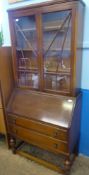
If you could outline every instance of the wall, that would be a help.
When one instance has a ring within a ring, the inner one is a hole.
[[[82,82],[81,86],[83,94],[82,114],[81,126],[80,139],[80,153],[82,153],[89,156],[89,127],[88,129],[89,123],[89,116],[88,118],[89,112],[89,80],[88,82],[89,78],[89,0],[84,0],[85,4],[86,4],[85,15],[84,32],[83,52],[83,56],[82,73]],[[27,5],[29,4],[29,0],[27,1],[18,3],[11,5],[8,4],[7,0],[1,0],[0,3],[0,9],[3,13],[2,12],[3,24],[4,41],[4,45],[10,45],[10,38],[9,27],[8,20],[7,9]],[[30,5],[31,3],[42,2],[46,0],[30,0]]]
[[[82,108],[82,114],[81,118],[82,116],[81,124],[80,139],[79,152],[87,156],[89,156],[89,90],[84,90],[83,88],[83,93]]]

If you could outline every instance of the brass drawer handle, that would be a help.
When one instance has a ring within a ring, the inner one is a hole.
[[[58,149],[58,144],[56,143],[54,143],[54,148],[57,149]]]
[[[58,132],[56,130],[53,134],[54,137],[57,137],[58,136]]]
[[[16,119],[11,119],[13,120],[9,119],[8,118],[8,123],[16,124]]]
[[[16,130],[15,128],[14,133],[17,134],[17,129]]]
[[[16,119],[13,119],[12,122],[14,124],[16,124]]]

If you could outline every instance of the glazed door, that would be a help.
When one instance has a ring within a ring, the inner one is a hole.
[[[63,11],[44,13],[42,16],[42,22],[43,40],[43,49],[44,71],[44,90],[50,92],[48,91],[54,92],[52,91],[68,93],[70,92],[70,86],[71,68],[71,24],[72,14],[71,10],[61,10]]]
[[[17,71],[17,83],[19,87],[23,86],[28,87],[34,89],[38,89],[39,87],[39,82],[38,69],[37,52],[37,39],[36,26],[36,22],[35,15],[30,15],[32,16],[27,16],[16,18],[14,20],[15,31],[16,43],[16,53]]]

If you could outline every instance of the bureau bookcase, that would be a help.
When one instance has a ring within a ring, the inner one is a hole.
[[[30,154],[30,158],[40,160],[37,162],[41,162],[46,165],[54,169],[59,170],[63,173],[67,171],[72,163],[71,156],[77,144],[79,136],[81,103],[81,95],[80,91],[81,85],[81,77],[82,55],[83,29],[84,7],[84,2],[77,0],[55,0],[51,1],[47,1],[44,3],[40,3],[21,8],[11,9],[8,11],[9,17],[11,37],[12,47],[12,56],[15,87],[7,106],[6,111],[7,115],[8,135],[10,145],[14,151],[21,153],[20,150],[16,149],[16,140],[21,139],[22,141],[33,145],[44,150],[50,151],[56,154],[65,156],[63,166],[60,168],[45,161],[37,158],[33,158]]]

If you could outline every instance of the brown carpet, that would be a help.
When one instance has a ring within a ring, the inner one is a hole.
[[[7,148],[4,142],[0,141],[0,175],[59,175],[59,173],[55,172],[40,165],[36,163],[25,158],[21,157],[17,155],[13,155],[11,151],[7,149]],[[77,158],[73,166],[71,171],[71,175],[89,175],[89,158],[83,157],[81,156]]]

